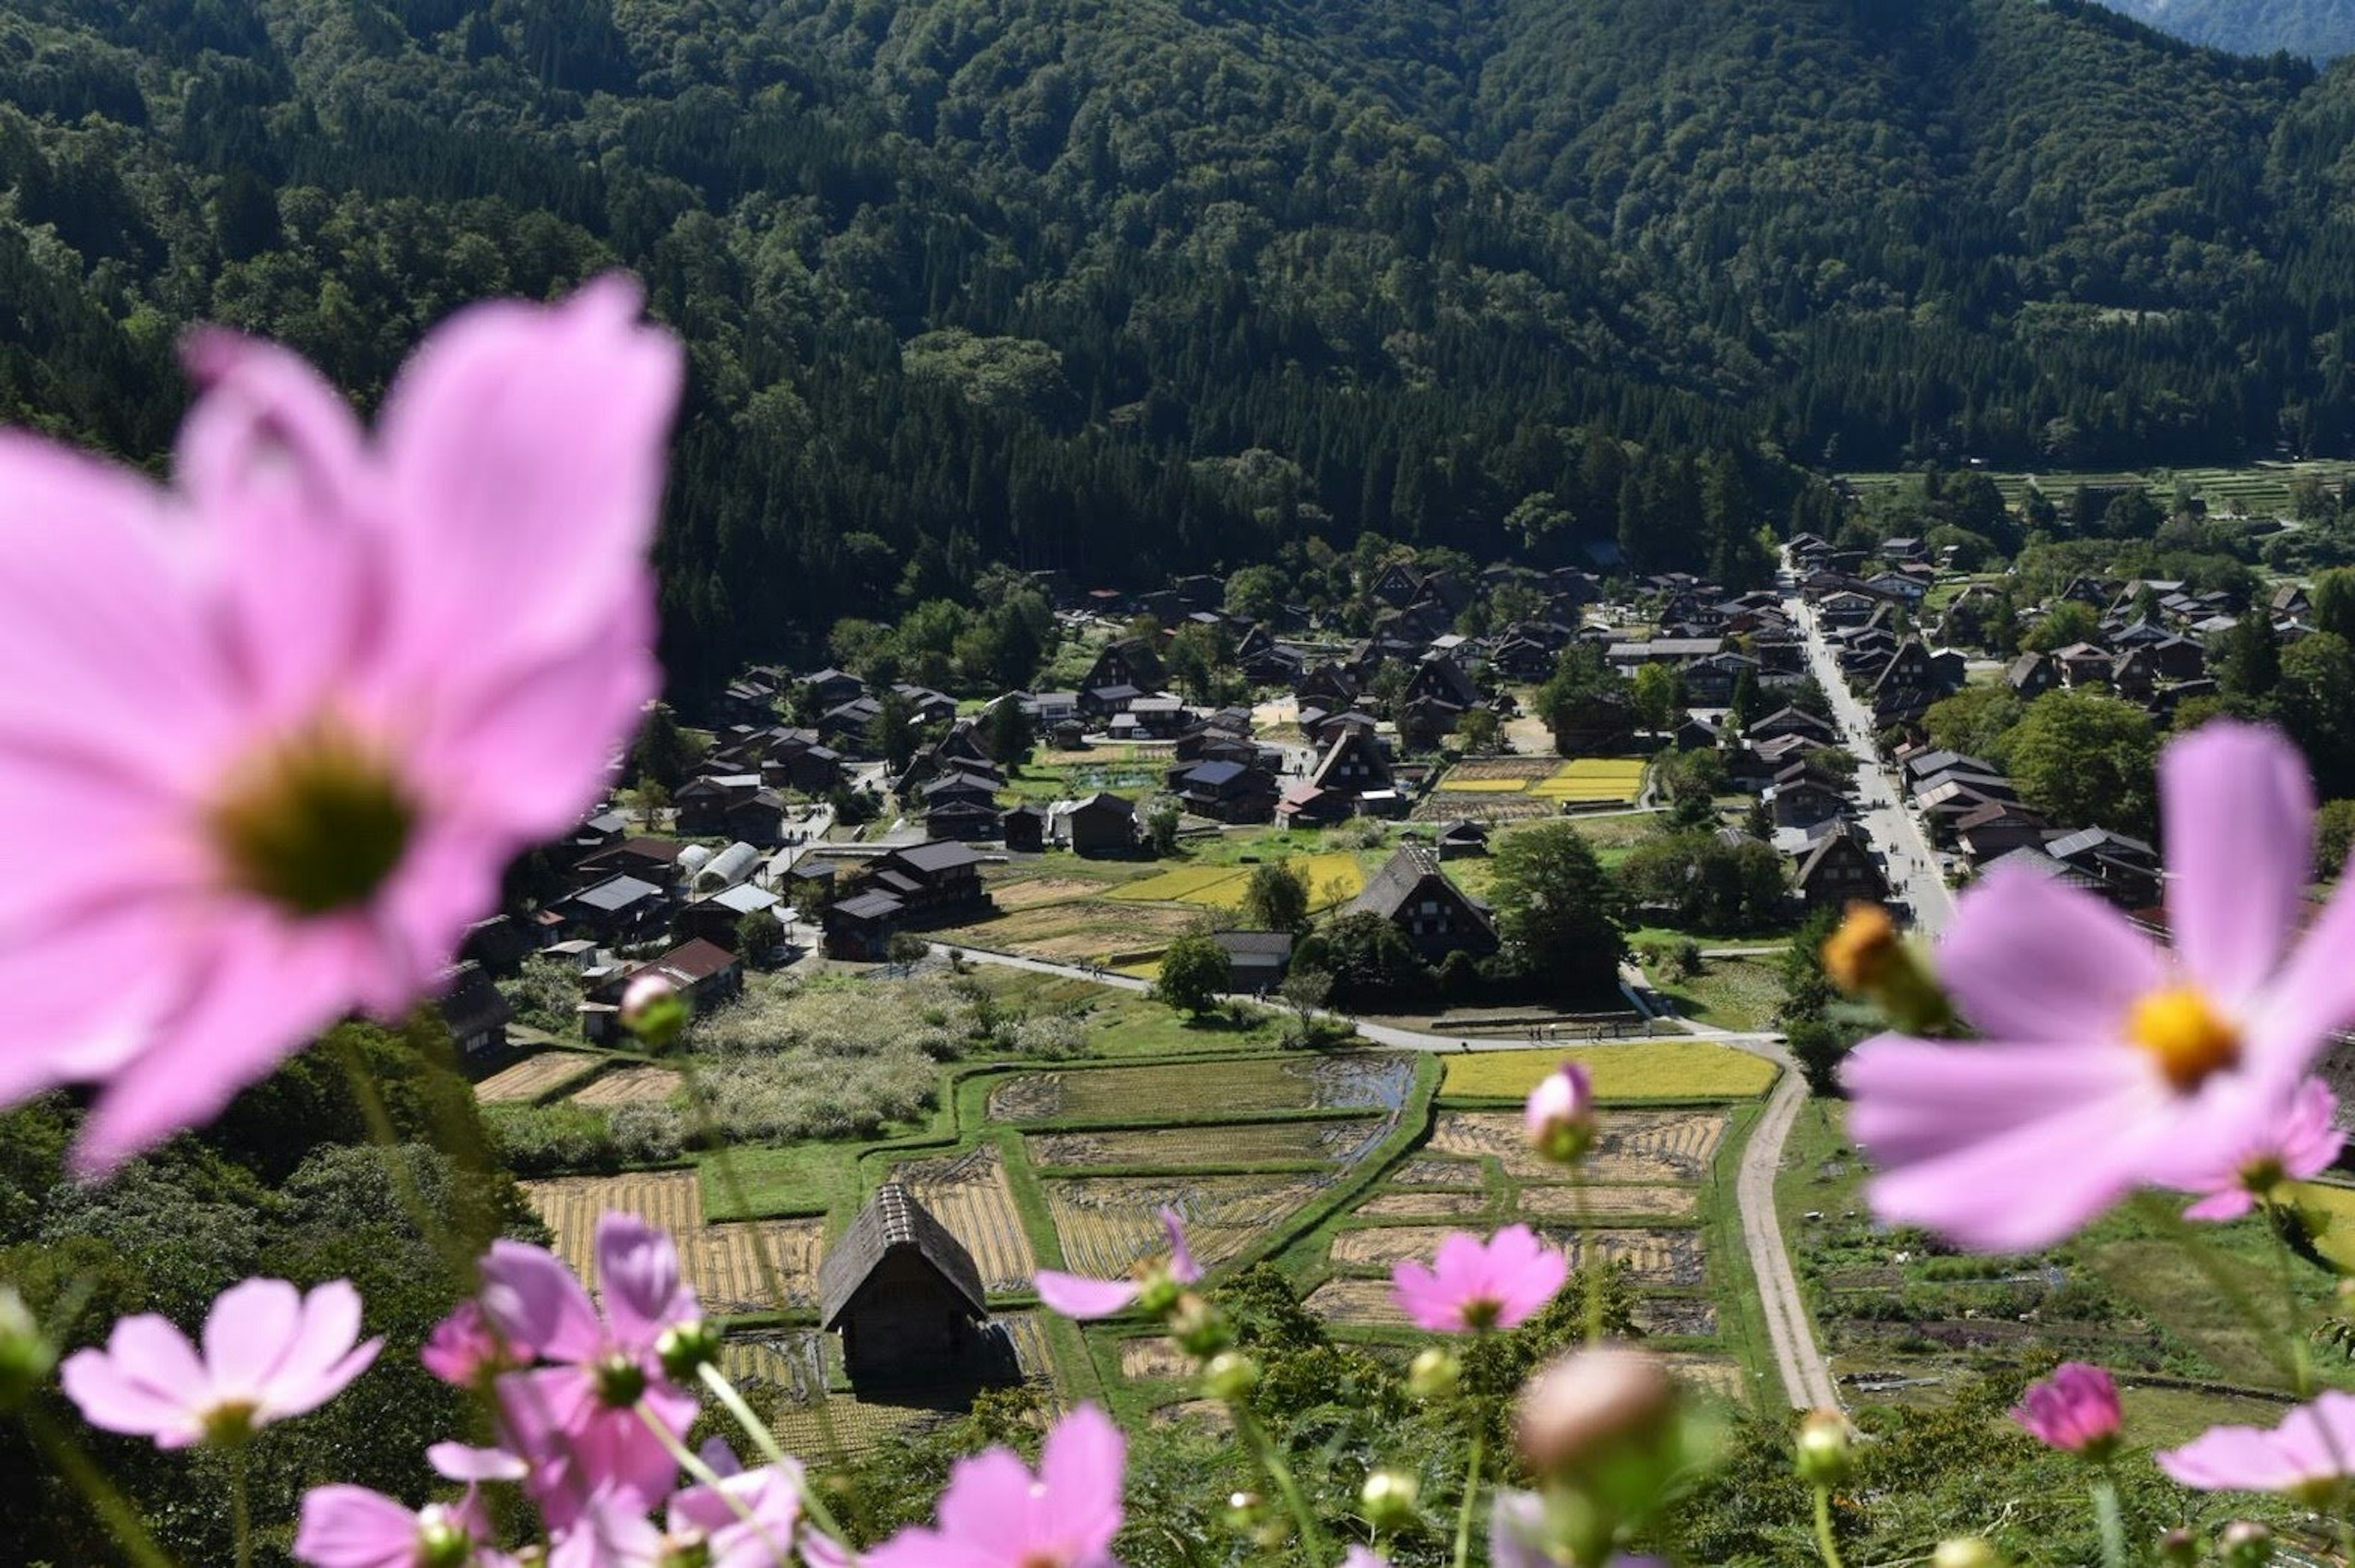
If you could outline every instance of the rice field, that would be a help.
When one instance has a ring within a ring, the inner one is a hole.
[[[1195,927],[1200,918],[1198,911],[1180,904],[1135,904],[1097,897],[1043,903],[1010,910],[978,924],[944,930],[934,934],[943,944],[954,944],[961,938],[979,945],[1017,950],[1055,960],[1105,963],[1124,953],[1164,947],[1170,940]]]
[[[1584,1166],[1589,1178],[1598,1182],[1638,1184],[1694,1182],[1703,1179],[1728,1125],[1728,1115],[1715,1111],[1629,1111],[1603,1117],[1598,1139]],[[1442,1152],[1469,1157],[1494,1156],[1509,1174],[1521,1179],[1542,1180],[1558,1174],[1558,1168],[1542,1161],[1529,1147],[1518,1111],[1445,1111],[1438,1117],[1430,1146]]]
[[[1602,1220],[1643,1219],[1692,1219],[1698,1212],[1698,1189],[1662,1185],[1638,1186],[1612,1186],[1590,1184],[1582,1189],[1574,1186],[1530,1186],[1520,1189],[1510,1208],[1518,1217],[1534,1220],[1576,1220],[1582,1212]]]
[[[1164,1336],[1123,1340],[1118,1348],[1122,1376],[1131,1380],[1163,1380],[1190,1377],[1195,1366],[1195,1359]]]
[[[1396,1171],[1390,1179],[1394,1186],[1481,1189],[1486,1184],[1482,1167],[1473,1161],[1418,1156]]]
[[[1559,1051],[1502,1051],[1446,1057],[1442,1093],[1454,1095],[1524,1097],[1563,1060],[1576,1061],[1593,1075],[1596,1094],[1603,1100],[1669,1097],[1746,1099],[1764,1093],[1772,1084],[1777,1070],[1770,1061],[1724,1045],[1694,1039],[1568,1047]]]
[[[1389,1125],[1384,1118],[1362,1117],[1351,1119],[1206,1125],[1029,1135],[1026,1147],[1033,1164],[1041,1167],[1125,1166],[1182,1169],[1209,1165],[1298,1161],[1355,1163],[1378,1142]]]
[[[1394,1111],[1402,1104],[1412,1081],[1413,1060],[1401,1054],[1363,1058],[1330,1057],[1294,1060],[1258,1058],[1215,1063],[1172,1063],[1023,1074],[1007,1081],[988,1096],[988,1115],[994,1121],[1021,1123],[1055,1119],[1148,1122],[1191,1111],[1253,1112],[1295,1109],[1378,1108]]]
[[[1706,1258],[1703,1233],[1692,1229],[1578,1228],[1549,1225],[1537,1228],[1549,1244],[1565,1253],[1573,1268],[1582,1266],[1595,1253],[1614,1263],[1626,1263],[1638,1285],[1689,1286],[1706,1283]],[[1454,1227],[1403,1225],[1343,1231],[1334,1240],[1329,1256],[1337,1267],[1388,1270],[1399,1261],[1430,1261]]]
[[[1380,1194],[1360,1204],[1354,1212],[1366,1218],[1462,1219],[1484,1212],[1489,1207],[1490,1198],[1484,1191],[1398,1191]]]
[[[1635,800],[1641,791],[1646,762],[1637,758],[1578,758],[1563,763],[1551,776],[1530,785],[1529,794],[1543,800],[1577,804]]]
[[[1500,757],[1471,759],[1460,762],[1448,771],[1442,787],[1460,788],[1475,782],[1497,781],[1514,781],[1519,788],[1552,775],[1560,764],[1548,759]]]
[[[726,1315],[814,1304],[815,1275],[824,1237],[823,1221],[795,1220],[705,1224],[702,1216],[699,1173],[690,1169],[520,1182],[527,1198],[555,1235],[556,1251],[592,1290],[596,1289],[594,1240],[598,1219],[609,1210],[633,1213],[669,1233],[678,1247],[683,1272],[707,1308]],[[764,1248],[785,1299],[779,1303],[770,1289],[761,1255]]]
[[[595,1070],[603,1059],[589,1052],[548,1050],[525,1058],[474,1084],[474,1096],[482,1104],[533,1103],[581,1080]]]
[[[600,1078],[570,1097],[572,1104],[585,1106],[609,1108],[634,1103],[665,1104],[679,1091],[683,1079],[678,1072],[653,1066],[633,1065]]]
[[[900,1165],[892,1172],[971,1253],[988,1292],[1011,1292],[1028,1289],[1038,1266],[996,1147],[986,1145],[953,1157]]]
[[[1174,868],[1124,885],[1109,896],[1121,902],[1177,902],[1233,911],[1242,909],[1252,872],[1251,867],[1203,865]],[[1324,908],[1353,897],[1364,889],[1365,873],[1357,854],[1348,851],[1331,851],[1292,858],[1292,866],[1305,880],[1314,908]]]
[[[1319,1176],[1170,1176],[1049,1179],[1043,1183],[1050,1212],[1069,1269],[1106,1278],[1126,1275],[1135,1262],[1166,1252],[1167,1243],[1158,1211],[1165,1206],[1175,1209],[1186,1224],[1189,1245],[1198,1262],[1206,1269],[1229,1260],[1292,1215],[1331,1179]]]

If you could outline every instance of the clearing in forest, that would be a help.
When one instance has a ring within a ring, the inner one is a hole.
[[[587,1052],[549,1050],[533,1054],[513,1063],[474,1085],[475,1098],[483,1104],[533,1103],[590,1074],[603,1059]]]

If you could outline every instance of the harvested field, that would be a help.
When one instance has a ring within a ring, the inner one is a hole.
[[[1114,902],[1101,897],[1036,905],[1008,912],[985,923],[942,931],[935,939],[952,946],[960,939],[980,945],[1013,949],[1051,959],[1104,963],[1119,953],[1162,945],[1194,927],[1200,917],[1197,911],[1175,904],[1154,906]]]
[[[1545,758],[1476,758],[1460,762],[1448,771],[1441,782],[1441,788],[1453,787],[1462,783],[1511,780],[1523,786],[1551,776],[1561,764]]]
[[[1482,1167],[1472,1161],[1429,1157],[1425,1156],[1413,1158],[1393,1174],[1391,1179],[1394,1185],[1424,1187],[1480,1188],[1485,1181]]]
[[[1490,1200],[1484,1191],[1416,1191],[1387,1193],[1372,1198],[1357,1208],[1357,1214],[1369,1218],[1462,1218],[1484,1212]]]
[[[1122,901],[1185,901],[1228,907],[1240,907],[1243,884],[1248,880],[1248,872],[1230,866],[1190,866],[1175,868],[1125,885],[1111,896]]]
[[[1637,1298],[1634,1315],[1637,1327],[1647,1336],[1694,1338],[1713,1337],[1718,1331],[1718,1315],[1714,1304],[1699,1297],[1653,1296]]]
[[[1028,1289],[1038,1267],[1019,1213],[1007,1185],[997,1147],[984,1145],[958,1156],[897,1166],[893,1172],[970,1252],[989,1292],[1008,1292]]]
[[[1533,795],[1524,789],[1506,793],[1451,788],[1444,784],[1419,802],[1412,815],[1412,821],[1426,823],[1468,819],[1494,824],[1550,818],[1557,814],[1560,803]]]
[[[824,1235],[824,1221],[814,1220],[760,1221],[708,1225],[702,1221],[699,1176],[691,1169],[593,1178],[566,1178],[518,1183],[556,1237],[556,1252],[594,1290],[594,1233],[599,1217],[610,1209],[633,1213],[669,1232],[678,1246],[683,1270],[706,1307],[719,1313],[743,1313],[814,1303],[815,1273]],[[765,1245],[786,1300],[774,1302],[764,1280],[759,1253]]]
[[[1166,1337],[1124,1339],[1119,1348],[1122,1376],[1132,1380],[1175,1379],[1191,1376],[1196,1360]]]
[[[1584,1212],[1600,1219],[1657,1218],[1690,1219],[1698,1212],[1697,1189],[1668,1186],[1589,1186],[1583,1189]],[[1574,1221],[1581,1213],[1581,1189],[1572,1186],[1533,1186],[1522,1188],[1511,1207],[1518,1218]]]
[[[1589,1071],[1599,1100],[1638,1098],[1748,1098],[1763,1093],[1775,1078],[1775,1065],[1761,1057],[1721,1044],[1688,1038],[1625,1043],[1571,1046],[1556,1051],[1502,1051],[1448,1056],[1444,1065],[1444,1094],[1524,1097],[1563,1060],[1576,1061]]]
[[[474,1096],[483,1104],[533,1103],[592,1072],[602,1059],[588,1052],[551,1051],[542,1051],[515,1062],[474,1085]]]
[[[679,1072],[659,1067],[634,1065],[606,1074],[570,1097],[572,1104],[608,1108],[635,1103],[666,1104],[678,1090],[683,1081]]]
[[[1031,1135],[1026,1142],[1032,1164],[1044,1167],[1126,1166],[1188,1169],[1204,1165],[1298,1161],[1356,1162],[1378,1142],[1389,1125],[1384,1118],[1363,1117],[1342,1120],[1224,1125]]]
[[[1705,1283],[1705,1247],[1700,1231],[1612,1229],[1581,1232],[1567,1227],[1544,1226],[1540,1229],[1548,1243],[1565,1252],[1574,1268],[1583,1262],[1589,1242],[1609,1261],[1628,1263],[1638,1285],[1696,1285]],[[1336,1266],[1389,1269],[1392,1264],[1407,1260],[1430,1261],[1453,1228],[1408,1225],[1344,1231],[1332,1243],[1331,1258]]]
[[[1289,1217],[1331,1179],[1324,1177],[1172,1176],[1168,1177],[1050,1179],[1042,1184],[1069,1269],[1105,1278],[1126,1275],[1135,1262],[1163,1253],[1168,1245],[1158,1213],[1163,1205],[1175,1209],[1186,1223],[1189,1245],[1198,1262],[1206,1269],[1228,1260]]]
[[[1191,1424],[1214,1432],[1225,1432],[1232,1426],[1232,1417],[1226,1406],[1211,1399],[1190,1399],[1154,1408],[1149,1418],[1156,1426]]]
[[[1449,773],[1441,787],[1450,794],[1518,794],[1529,790],[1532,781],[1525,777],[1488,778],[1465,777],[1458,771]]]
[[[1599,1182],[1640,1184],[1696,1181],[1703,1178],[1726,1129],[1729,1116],[1717,1111],[1626,1110],[1604,1117],[1595,1150],[1588,1156],[1587,1170]],[[1467,1157],[1494,1156],[1514,1177],[1541,1180],[1559,1172],[1529,1149],[1519,1112],[1501,1111],[1448,1111],[1440,1115],[1431,1143],[1434,1149]]]
[[[992,1120],[1023,1122],[1061,1117],[1090,1120],[1146,1120],[1181,1111],[1214,1110],[1252,1112],[1292,1109],[1399,1108],[1412,1083],[1412,1059],[1398,1053],[1385,1057],[1250,1058],[1229,1062],[1176,1063],[1026,1074],[1008,1081],[990,1094],[988,1111]]]
[[[992,886],[992,895],[999,909],[1009,912],[1039,906],[1100,896],[1105,884],[1092,880],[1050,876],[1010,880]]]
[[[1303,1302],[1308,1310],[1329,1322],[1364,1326],[1402,1325],[1408,1320],[1392,1297],[1391,1284],[1386,1280],[1357,1278],[1334,1278],[1317,1286]]]
[[[1741,1365],[1730,1358],[1700,1354],[1670,1352],[1663,1356],[1673,1377],[1703,1395],[1739,1402],[1746,1397],[1747,1378]]]

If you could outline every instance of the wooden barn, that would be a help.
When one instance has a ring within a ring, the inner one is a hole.
[[[970,1378],[986,1368],[996,1349],[983,1331],[987,1317],[984,1283],[969,1253],[904,1187],[893,1181],[879,1188],[841,1238],[827,1250],[818,1274],[822,1328],[842,1334],[844,1367],[853,1382],[873,1385]]]

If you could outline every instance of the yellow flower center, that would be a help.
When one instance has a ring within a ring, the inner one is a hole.
[[[399,865],[416,827],[418,809],[384,756],[334,720],[322,720],[293,732],[234,768],[208,814],[211,837],[231,883],[303,917],[319,916],[366,904]]]
[[[2128,1038],[2151,1054],[2172,1086],[2181,1093],[2192,1093],[2212,1074],[2238,1064],[2242,1051],[2239,1031],[2215,1010],[2198,990],[2184,986],[2158,990],[2142,998],[2134,1008],[2127,1026]]]

